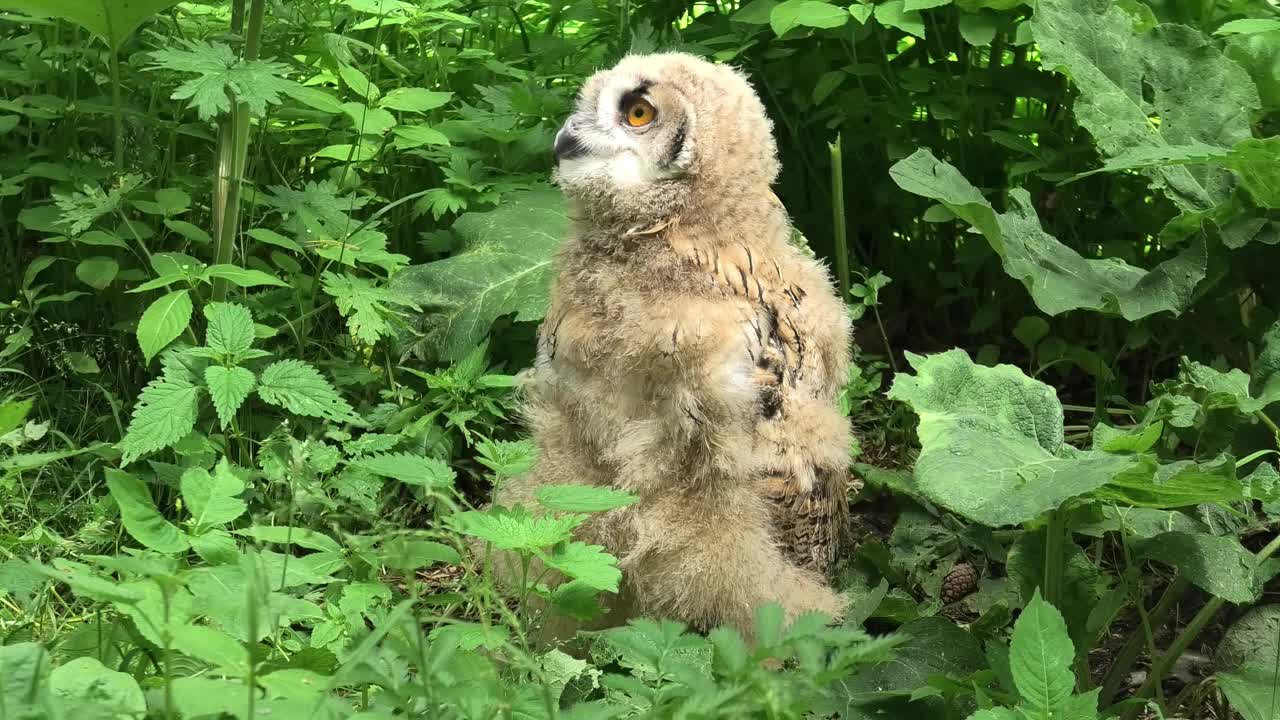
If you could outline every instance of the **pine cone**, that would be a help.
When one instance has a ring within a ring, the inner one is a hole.
[[[962,562],[953,566],[943,580],[940,600],[945,605],[949,605],[960,600],[977,590],[979,576],[975,568],[970,564]]]

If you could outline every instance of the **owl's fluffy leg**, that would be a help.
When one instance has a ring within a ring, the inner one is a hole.
[[[818,611],[837,619],[842,616],[848,601],[831,589],[817,574],[788,563],[769,533],[767,511],[755,495],[742,490],[729,498],[706,498],[691,502],[688,498],[668,498],[637,507],[634,519],[638,541],[621,566],[638,610],[646,614],[670,617],[704,630],[720,625],[736,626],[749,640],[753,636],[756,609],[770,602],[782,605],[787,622],[806,612]]]

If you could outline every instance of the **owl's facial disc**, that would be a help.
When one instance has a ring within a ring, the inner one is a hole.
[[[617,189],[638,188],[676,179],[688,172],[692,159],[692,114],[682,95],[671,87],[637,78],[616,77],[601,85],[587,88],[576,109],[556,135],[554,149],[557,161],[556,180],[566,191],[599,191],[604,186]]]

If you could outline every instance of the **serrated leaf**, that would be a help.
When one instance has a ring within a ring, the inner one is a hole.
[[[413,299],[424,308],[433,308],[439,321],[429,332],[425,341],[439,347],[442,359],[457,360],[470,352],[487,333],[494,320],[513,311],[518,321],[536,321],[546,315],[553,255],[568,227],[562,194],[552,188],[509,194],[498,209],[489,212],[463,214],[452,229],[468,243],[464,250],[444,260],[406,268],[394,276],[389,287]]]
[[[990,526],[1012,525],[1028,521],[1074,497],[1099,488],[1117,475],[1140,465],[1139,458],[1096,452],[1063,453],[1063,410],[1053,390],[1009,365],[977,366],[962,349],[925,357],[907,353],[907,358],[918,375],[897,374],[888,397],[909,403],[920,418],[918,432],[922,448],[914,470],[919,489],[926,497],[965,517]]]
[[[1249,114],[1261,106],[1257,92],[1245,70],[1229,60],[1197,30],[1184,25],[1162,24],[1145,33],[1136,31],[1133,17],[1116,5],[1065,0],[1041,0],[1030,23],[1045,68],[1066,69],[1079,92],[1075,105],[1075,119],[1089,131],[1104,157],[1113,157],[1138,148],[1159,148],[1197,143],[1227,149],[1251,136]],[[1172,165],[1150,168],[1145,174],[1183,210],[1207,210],[1229,199],[1232,185],[1230,175],[1219,168]],[[1144,96],[1144,88],[1150,88],[1150,103]]]
[[[231,424],[237,412],[255,386],[255,378],[252,372],[244,367],[211,365],[205,369],[205,383],[219,420],[220,427],[224,428]]]
[[[171,96],[172,99],[189,99],[203,121],[231,110],[232,98],[246,105],[251,113],[257,116],[264,115],[267,104],[280,104],[282,95],[288,94],[297,84],[283,76],[288,71],[288,64],[264,60],[247,61],[240,58],[225,44],[179,39],[175,41],[182,48],[168,48],[150,52],[153,63],[148,70],[166,69],[182,73],[192,73],[198,76],[181,83]]]
[[[152,302],[144,312],[139,322],[136,335],[147,363],[185,330],[189,325],[193,310],[193,306],[187,290],[179,290],[170,293]]]
[[[440,107],[447,103],[453,97],[453,93],[434,91],[413,87],[402,87],[389,91],[379,102],[379,106],[391,110],[407,112],[423,113]]]
[[[123,524],[133,538],[149,548],[164,553],[178,553],[187,549],[188,545],[185,534],[161,516],[145,484],[135,477],[121,471],[109,468],[105,472],[107,485],[113,498],[119,507]]]
[[[258,379],[258,395],[265,401],[299,415],[329,419],[338,422],[363,423],[355,414],[353,408],[339,396],[330,383],[313,366],[298,360],[290,359],[276,362],[266,368]]]
[[[117,52],[124,43],[147,19],[182,0],[132,0],[128,2],[120,2],[113,0],[0,0],[0,9],[17,11],[38,17],[62,18],[85,28],[104,39],[112,52]]]
[[[206,336],[206,345],[217,352],[227,356],[236,357],[250,349],[254,338],[254,325],[251,312],[243,305],[221,302],[212,302],[203,307],[203,313],[208,321]]]
[[[225,280],[241,288],[264,286],[288,287],[288,283],[283,282],[274,276],[260,270],[248,269],[229,264],[210,265],[204,272],[204,276],[211,279],[215,278]]]
[[[602,546],[590,545],[580,542],[570,542],[559,547],[551,553],[540,556],[546,565],[563,573],[567,576],[598,590],[617,592],[622,573],[617,566],[617,559],[606,552]]]
[[[352,462],[354,466],[377,475],[394,479],[407,484],[429,488],[440,488],[451,487],[455,478],[455,473],[446,463],[435,458],[402,452],[372,455]]]
[[[558,486],[539,486],[535,492],[538,503],[549,509],[573,512],[601,512],[629,505],[639,501],[639,496],[609,487],[581,485],[562,485]]]
[[[1035,717],[1048,718],[1057,716],[1056,711],[1066,704],[1074,689],[1075,679],[1071,666],[1074,659],[1074,649],[1061,614],[1051,605],[1042,599],[1037,589],[1031,600],[1023,610],[1014,626],[1010,654],[1010,664],[1017,690],[1025,705]]]
[[[1160,312],[1180,313],[1190,301],[1196,285],[1205,277],[1207,250],[1199,237],[1184,251],[1147,272],[1112,258],[1102,260],[1086,259],[1043,230],[1028,193],[1019,187],[1009,191],[1011,209],[997,214],[988,201],[954,167],[935,158],[929,150],[920,150],[889,169],[896,184],[909,192],[942,202],[948,209],[980,231],[1000,256],[1005,272],[1025,284],[1037,306],[1050,316],[1076,309],[1087,309],[1118,314],[1132,321]]]
[[[352,336],[366,344],[372,345],[391,330],[385,318],[396,313],[390,306],[408,307],[417,310],[421,310],[413,300],[386,287],[378,287],[368,280],[347,274],[338,275],[326,270],[322,275],[323,288],[326,293],[333,297],[340,313],[346,318]]]
[[[123,454],[122,462],[125,466],[145,454],[175,444],[194,429],[198,411],[199,388],[184,378],[163,376],[151,381],[140,394],[128,427],[119,447]]]
[[[445,522],[455,531],[493,543],[498,549],[530,551],[549,547],[570,540],[572,529],[585,520],[585,515],[544,516],[535,517],[524,507],[509,509],[496,506],[484,511],[466,511],[448,516]]]
[[[191,468],[184,472],[181,478],[181,492],[196,528],[205,528],[224,525],[241,516],[247,508],[245,501],[238,497],[246,489],[243,480],[232,471],[227,461],[224,457],[218,464],[212,474],[202,468]]]
[[[1256,556],[1243,547],[1237,538],[1175,531],[1161,534],[1136,544],[1137,556],[1153,559],[1177,568],[1195,585],[1214,595],[1236,604],[1247,604],[1256,600],[1261,590]]]
[[[112,258],[99,256],[86,259],[78,264],[75,271],[77,278],[94,289],[99,290],[105,289],[115,277],[120,269],[118,263]]]

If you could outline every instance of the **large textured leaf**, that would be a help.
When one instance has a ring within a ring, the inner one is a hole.
[[[1140,149],[1202,144],[1227,149],[1250,137],[1250,113],[1260,107],[1258,93],[1247,73],[1237,64],[1226,59],[1218,49],[1194,28],[1166,23],[1142,34],[1135,31],[1133,17],[1118,6],[1092,0],[1040,0],[1030,24],[1046,67],[1065,69],[1080,92],[1075,105],[1076,120],[1090,132],[1103,155],[1113,157]],[[1230,173],[1220,168],[1171,165],[1150,168],[1146,173],[1183,210],[1206,210],[1228,199],[1233,184]],[[1150,101],[1144,98],[1144,89],[1150,93]]]
[[[216,467],[212,474],[200,467],[188,469],[181,477],[181,490],[183,498],[192,516],[192,521],[198,529],[225,524],[239,517],[246,509],[246,502],[238,497],[245,489],[244,481],[232,471],[227,461],[224,457]]]
[[[181,0],[0,0],[0,9],[17,11],[38,17],[60,18],[79,25],[104,38],[113,52],[119,49],[128,37],[151,16],[176,4]]]
[[[354,413],[353,409],[315,368],[302,361],[290,359],[276,362],[266,368],[258,381],[258,394],[265,401],[299,415],[324,418],[340,422],[362,422]]]
[[[206,345],[218,353],[234,357],[249,350],[254,338],[254,324],[250,310],[242,305],[222,302],[212,302],[204,307],[203,312],[208,321],[206,336]]]
[[[962,349],[926,357],[906,353],[918,375],[897,374],[888,396],[909,403],[920,417],[918,433],[923,448],[914,469],[919,489],[926,497],[968,518],[990,526],[1019,524],[1057,507],[1064,501],[1100,487],[1118,474],[1137,466],[1142,460],[1133,456],[1074,451],[1063,447],[1063,409],[1052,389],[1008,365],[990,367],[975,364]]]
[[[169,293],[154,301],[144,312],[138,324],[136,334],[147,363],[185,330],[190,322],[193,310],[193,306],[187,289]]]
[[[1240,604],[1253,602],[1258,597],[1261,587],[1256,556],[1241,545],[1235,537],[1218,536],[1201,533],[1191,533],[1174,531],[1162,534],[1136,545],[1139,556],[1156,560],[1178,568],[1190,581],[1206,591],[1233,603]]]
[[[50,675],[49,684],[54,695],[67,710],[79,713],[88,712],[90,717],[140,717],[146,713],[146,705],[143,693],[136,680],[130,674],[110,670],[94,657],[79,657],[55,669]]]
[[[573,542],[562,546],[550,553],[541,556],[546,565],[595,589],[611,592],[617,592],[622,573],[617,566],[617,559],[606,552],[602,546],[585,544],[580,542]]]
[[[449,258],[424,265],[407,267],[392,278],[391,289],[410,297],[423,306],[439,309],[426,341],[439,347],[442,358],[453,361],[465,355],[485,336],[494,320],[511,312],[520,321],[538,321],[545,315],[554,251],[568,228],[562,195],[549,187],[510,195],[498,209],[483,213],[466,213],[452,227],[467,243],[465,250]]]
[[[159,512],[145,484],[136,477],[114,469],[106,469],[106,481],[111,494],[118,506],[124,526],[133,537],[147,547],[165,553],[178,553],[189,547],[185,535],[174,525],[166,520]]]
[[[930,151],[923,149],[897,163],[889,170],[895,182],[906,191],[939,201],[960,218],[977,228],[1001,257],[1005,272],[1025,284],[1037,306],[1049,316],[1076,309],[1087,309],[1118,314],[1131,321],[1164,311],[1180,313],[1190,301],[1193,289],[1206,275],[1206,248],[1198,238],[1187,249],[1148,272],[1115,259],[1086,259],[1042,229],[1028,193],[1020,188],[1009,191],[1011,207],[1006,213],[997,213],[979,190],[967,181],[954,166],[937,159]]]
[[[519,507],[510,510],[499,507],[493,507],[485,511],[466,511],[449,516],[445,522],[457,532],[491,542],[499,549],[531,551],[546,548],[571,539],[571,531],[585,519],[584,515],[543,516],[535,517],[526,509]]]
[[[232,98],[247,105],[251,113],[260,116],[265,113],[268,104],[278,104],[297,84],[283,77],[289,66],[283,63],[263,60],[246,61],[240,58],[225,44],[178,39],[181,48],[171,47],[150,53],[155,62],[149,69],[164,69],[194,74],[198,77],[182,82],[170,97],[174,99],[189,99],[196,109],[201,120],[209,120],[218,114],[231,111]]]
[[[375,286],[371,281],[345,273],[341,275],[326,271],[322,275],[324,293],[333,297],[340,313],[346,318],[351,335],[365,344],[373,344],[391,329],[385,317],[397,313],[391,306],[401,306],[421,310],[411,299],[386,287]]]
[[[174,444],[193,430],[198,414],[198,400],[200,388],[192,384],[189,380],[174,373],[168,373],[148,383],[140,395],[124,437],[118,446],[123,454],[122,463],[127,464],[145,454]]]
[[[1074,656],[1074,649],[1062,617],[1054,607],[1042,599],[1037,590],[1015,623],[1010,650],[1010,666],[1017,689],[1031,717],[1049,719],[1068,700],[1074,688],[1075,680],[1071,667]]]
[[[353,463],[357,467],[380,476],[391,478],[407,484],[430,488],[443,488],[452,486],[455,476],[454,470],[444,462],[435,458],[407,453],[388,453],[369,456]]]
[[[1232,708],[1246,720],[1276,720],[1280,715],[1280,680],[1274,663],[1253,662],[1230,672],[1217,672],[1217,684],[1226,696]]]
[[[237,366],[229,366],[211,365],[205,369],[205,382],[219,420],[220,426],[224,428],[232,422],[236,413],[255,386],[255,378],[252,372],[245,368]]]

